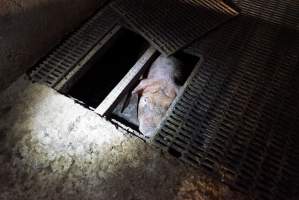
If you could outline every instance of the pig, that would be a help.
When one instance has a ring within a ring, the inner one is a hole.
[[[179,78],[182,65],[180,61],[173,56],[168,57],[161,54],[153,63],[149,69],[147,77],[140,82],[137,86],[132,92],[134,94],[139,94],[140,98],[138,105],[138,113],[139,129],[142,134],[148,138],[152,138],[159,126],[169,107],[177,95],[181,86],[176,83],[176,79]]]

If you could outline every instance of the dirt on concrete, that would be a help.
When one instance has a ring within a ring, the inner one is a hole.
[[[208,178],[197,170],[182,163],[136,137],[121,132],[112,124],[91,111],[77,104],[72,100],[47,87],[37,84],[31,84],[23,75],[18,81],[14,83],[0,95],[0,199],[73,199],[104,199],[142,199],[146,200],[151,199],[175,199],[179,200],[186,199],[211,200],[215,199],[240,200],[244,197],[230,190],[227,186]]]
[[[61,40],[67,33],[71,32],[75,29],[87,18],[94,13],[97,8],[107,0],[21,0],[1,0],[0,5],[0,91],[8,86],[43,56]]]

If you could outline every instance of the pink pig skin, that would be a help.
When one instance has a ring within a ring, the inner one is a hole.
[[[148,74],[147,78],[142,80],[139,84],[132,92],[140,94],[140,99],[138,107],[138,112],[139,130],[147,137],[151,137],[153,136],[172,102],[178,94],[179,86],[175,82],[175,77],[179,72],[179,68],[181,67],[181,63],[173,57],[168,57],[161,55],[154,62],[150,68]]]

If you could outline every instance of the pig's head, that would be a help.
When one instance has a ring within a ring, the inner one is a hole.
[[[172,102],[177,94],[177,86],[164,80],[144,79],[146,80],[141,81],[139,85],[134,89],[133,93],[137,93],[141,95],[140,102],[139,101],[138,111],[139,129],[144,135],[148,137],[152,137],[161,122],[167,111]]]

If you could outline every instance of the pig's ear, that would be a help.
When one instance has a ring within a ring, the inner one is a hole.
[[[138,93],[138,94],[142,93],[143,90],[147,87],[152,84],[153,81],[149,79],[144,79],[146,80],[142,80],[132,92],[132,94],[134,94]]]

